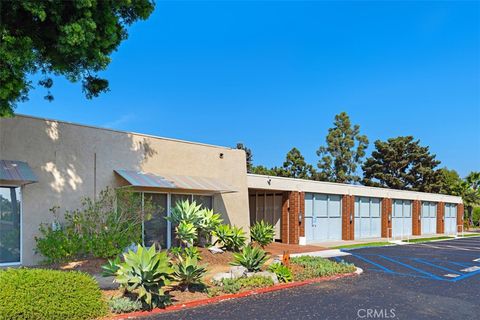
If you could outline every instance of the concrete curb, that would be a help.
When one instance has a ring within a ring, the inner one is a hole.
[[[105,318],[109,320],[114,320],[131,319],[139,317],[150,316],[157,314],[182,310],[211,304],[244,297],[292,288],[304,286],[310,284],[350,277],[357,276],[363,273],[362,269],[357,267],[355,271],[351,273],[319,278],[310,279],[302,281],[280,284],[274,286],[263,288],[250,290],[234,294],[228,294],[220,296],[187,302],[182,304],[169,306],[163,309],[157,308],[150,311],[141,311],[124,314],[121,314]]]

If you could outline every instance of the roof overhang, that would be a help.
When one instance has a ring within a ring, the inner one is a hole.
[[[217,179],[208,177],[189,176],[185,175],[156,174],[138,171],[130,170],[117,169],[113,171],[134,187],[145,188],[155,188],[173,190],[191,190],[215,193],[225,193],[238,192],[233,187]]]
[[[39,182],[36,176],[30,167],[26,162],[10,160],[0,160],[0,185],[18,186],[22,186],[30,183]]]

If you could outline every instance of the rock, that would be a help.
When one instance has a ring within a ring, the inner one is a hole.
[[[97,282],[101,290],[115,290],[119,288],[119,284],[114,282],[115,277],[111,276],[112,277],[103,277],[103,276],[99,274],[97,274],[93,275],[93,276]]]
[[[241,266],[232,266],[230,269],[230,273],[232,274],[233,278],[239,278],[244,277],[248,270],[245,267]]]
[[[260,272],[247,272],[246,275],[247,277],[258,276],[269,278],[271,278],[274,284],[278,284],[279,282],[277,277],[276,274],[268,271],[262,271]]]
[[[220,272],[222,273],[218,273],[213,276],[212,279],[213,282],[221,283],[223,279],[232,279],[233,277],[232,273],[228,272]]]
[[[220,248],[213,246],[211,247],[208,248],[208,250],[213,254],[217,254],[225,252]]]

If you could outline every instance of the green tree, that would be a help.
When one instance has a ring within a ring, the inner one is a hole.
[[[458,185],[462,183],[462,180],[457,171],[449,169],[445,167],[440,169],[439,168],[438,172],[440,175],[440,183],[441,183],[440,187],[439,192],[443,194],[456,195],[456,192],[458,188]]]
[[[14,1],[0,1],[0,116],[11,116],[18,102],[27,100],[29,91],[33,88],[32,82],[27,79],[30,74],[42,73],[43,77],[38,84],[48,89],[54,85],[50,75],[62,75],[72,82],[81,82],[85,94],[88,99],[108,90],[108,81],[99,77],[98,72],[105,70],[111,61],[110,54],[117,49],[121,42],[128,37],[127,27],[136,21],[147,19],[154,9],[154,0],[53,0],[47,1],[18,0]],[[52,100],[52,95],[49,90],[45,99]]]
[[[474,225],[473,217],[473,212],[475,207],[480,206],[480,172],[471,172],[465,179],[463,183],[459,185],[458,191],[458,195],[462,196],[463,203],[466,210],[466,215],[468,219],[469,225],[470,226]]]
[[[391,138],[386,141],[375,140],[375,149],[372,153],[371,157],[367,158],[363,166],[364,175],[363,182],[365,185],[385,187],[396,189],[411,190],[427,192],[439,192],[441,185],[441,173],[434,169],[440,164],[435,155],[430,153],[429,148],[421,146],[419,140],[414,141],[413,136],[402,136],[404,137]]]
[[[299,150],[294,147],[287,153],[286,158],[283,164],[283,167],[279,168],[275,168],[272,170],[276,171],[277,175],[287,177],[305,179],[310,179],[312,175],[313,169],[313,165],[307,164],[303,156]]]
[[[318,167],[320,170],[316,175],[316,179],[321,180],[344,183],[353,183],[359,181],[360,177],[356,174],[357,166],[361,165],[362,159],[365,155],[365,150],[368,146],[368,138],[364,135],[360,135],[360,129],[359,125],[352,125],[348,113],[342,112],[335,116],[334,127],[329,129],[326,139],[326,146],[322,146],[318,149],[317,154],[321,158],[318,163]]]
[[[245,152],[246,156],[246,161],[247,173],[251,173],[252,172],[253,164],[253,154],[250,148],[246,147],[243,143],[237,143],[236,148],[237,149],[242,150]]]

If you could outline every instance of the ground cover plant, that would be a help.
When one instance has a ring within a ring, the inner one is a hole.
[[[290,262],[293,272],[293,278],[295,281],[299,281],[308,279],[312,278],[316,278],[354,272],[356,269],[353,264],[341,263],[335,262],[324,258],[318,257],[308,256],[292,257]]]
[[[21,269],[12,269],[0,270],[0,319],[20,319],[33,320],[44,319],[61,320],[68,319],[75,320],[99,318],[107,313],[107,307],[97,283],[90,275],[73,271],[63,271],[40,269]]]

